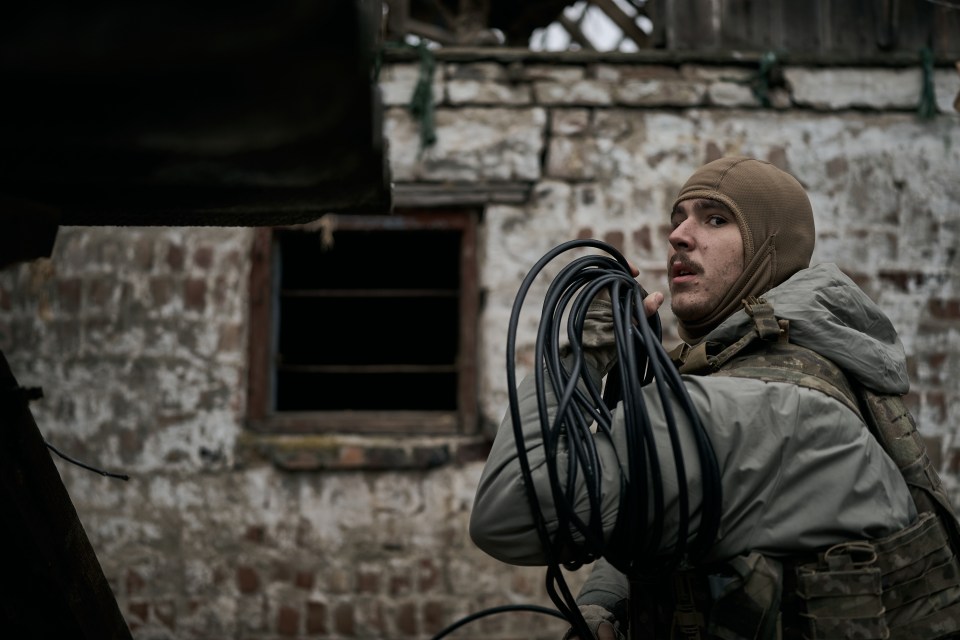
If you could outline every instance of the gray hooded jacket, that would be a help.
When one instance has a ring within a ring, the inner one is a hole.
[[[916,518],[916,509],[898,470],[853,411],[819,391],[791,384],[730,377],[683,376],[686,387],[710,437],[720,468],[723,490],[720,530],[707,560],[720,561],[753,552],[775,557],[822,548],[845,540],[881,537],[902,529]],[[834,265],[824,264],[802,270],[763,296],[773,305],[777,318],[790,320],[790,341],[827,357],[863,385],[881,393],[904,394],[909,388],[904,351],[893,326],[876,305]],[[546,564],[525,493],[509,413],[499,428],[479,484],[470,523],[471,537],[481,549],[504,562],[521,565]],[[539,426],[533,375],[519,385],[521,420],[534,483],[551,532],[557,528],[539,434]],[[653,384],[644,388],[644,401],[656,431],[666,498],[664,551],[676,542],[677,487],[664,414]],[[616,523],[620,481],[617,452],[625,447],[622,416],[616,411],[612,438],[597,435],[597,444],[604,464],[601,515],[607,536]],[[605,562],[599,562],[578,602],[610,605],[626,596],[626,581]],[[741,309],[706,336],[706,340],[728,345],[752,330],[753,320]],[[686,475],[692,510],[691,534],[699,523],[700,479],[697,464],[687,464]],[[697,460],[695,444],[682,412],[675,409],[685,461]],[[589,353],[597,381],[609,367],[614,351],[602,345]],[[586,521],[590,509],[585,491],[578,493],[577,511]]]

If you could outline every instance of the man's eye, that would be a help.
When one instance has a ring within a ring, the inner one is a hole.
[[[727,220],[721,216],[715,215],[708,218],[708,223],[714,226],[722,226],[727,224]]]

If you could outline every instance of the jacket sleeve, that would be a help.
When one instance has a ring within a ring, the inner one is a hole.
[[[500,426],[479,483],[471,516],[470,533],[474,542],[490,555],[507,563],[522,565],[543,565],[549,562],[543,551],[528,499],[519,461],[511,419],[508,412]],[[677,414],[678,428],[687,474],[683,480],[678,480],[673,463],[670,440],[662,410],[650,411],[661,464],[665,498],[664,531],[664,549],[674,545],[678,515],[677,502],[679,481],[685,482],[689,492],[691,508],[691,532],[695,531],[699,521],[700,483],[695,442],[683,417]],[[542,446],[534,375],[529,375],[518,386],[519,411],[525,448],[531,471],[531,480],[551,537],[556,534],[558,522]],[[612,533],[617,521],[621,485],[627,474],[625,459],[627,446],[620,408],[615,412],[611,437],[600,431],[594,437],[601,464],[601,498],[599,503],[600,517],[606,538]],[[592,514],[583,472],[579,473],[571,501],[578,516],[586,522]],[[608,362],[592,353],[587,359],[592,362],[590,373],[597,383]],[[556,462],[563,478],[569,458],[562,442]],[[659,399],[651,384],[644,391],[646,403],[659,409]],[[548,415],[555,415],[557,400],[549,387],[547,391]],[[585,542],[577,532],[571,531],[574,543],[579,546]],[[561,560],[576,556],[578,549],[569,549],[569,554]]]
[[[900,472],[852,411],[823,393],[797,385],[744,378],[683,376],[686,389],[713,445],[720,468],[723,493],[720,530],[708,560],[723,560],[752,551],[775,556],[825,547],[846,540],[885,536],[907,526],[917,514]],[[526,491],[509,412],[499,427],[478,486],[470,522],[470,536],[483,551],[507,563],[521,565],[548,565]],[[682,482],[688,488],[691,536],[698,530],[701,504],[701,480],[696,444],[690,424],[676,399],[668,397],[675,418],[685,473],[678,478],[664,409],[654,383],[642,389],[660,463],[665,505],[661,549],[664,553],[675,545],[679,518],[678,488]],[[531,374],[518,387],[519,415],[534,488],[551,540],[559,527],[541,441],[535,382]],[[599,517],[608,538],[617,523],[621,482],[625,479],[627,443],[622,410],[614,411],[611,435],[599,431],[594,438],[601,463]],[[614,357],[608,345],[599,342],[588,349],[589,373],[598,383]],[[591,508],[582,472],[569,500],[580,519],[589,520]],[[579,534],[571,532],[574,546],[561,561],[578,555],[585,542]],[[562,477],[569,458],[562,442],[556,459]],[[546,409],[550,417],[556,412],[556,399],[548,389]]]
[[[630,586],[627,577],[602,557],[594,563],[590,574],[581,589],[577,597],[577,603],[581,606],[599,606],[610,612],[625,626],[627,613],[626,606],[630,596]]]

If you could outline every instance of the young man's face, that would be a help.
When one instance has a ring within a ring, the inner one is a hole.
[[[668,281],[672,298],[671,307],[675,316],[682,321],[693,322],[705,317],[713,311],[743,271],[744,261],[742,236],[733,213],[722,203],[707,199],[688,199],[677,204],[671,216],[672,230],[668,237],[670,245],[668,252]]]

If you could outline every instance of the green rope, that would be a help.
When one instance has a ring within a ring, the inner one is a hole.
[[[435,68],[435,59],[432,53],[422,41],[416,48],[419,54],[420,62],[419,76],[409,106],[412,115],[420,120],[420,149],[421,153],[426,147],[432,146],[436,141],[435,116],[433,88],[433,79]]]
[[[420,63],[419,76],[410,101],[407,106],[413,116],[419,120],[420,130],[420,152],[436,142],[435,114],[433,90],[433,80],[436,64],[434,55],[425,43],[421,42],[416,45],[411,45],[401,41],[386,41],[377,53],[374,63],[374,80],[378,82],[383,62],[383,54],[386,49],[404,49],[417,51]]]
[[[936,101],[934,85],[934,60],[932,50],[928,47],[924,47],[920,52],[923,77],[922,84],[921,93],[918,106],[918,115],[921,120],[932,120],[939,112]]]
[[[772,105],[769,95],[771,84],[772,75],[778,63],[777,55],[772,51],[768,51],[761,56],[758,70],[750,82],[750,86],[753,94],[763,107],[769,107]]]

